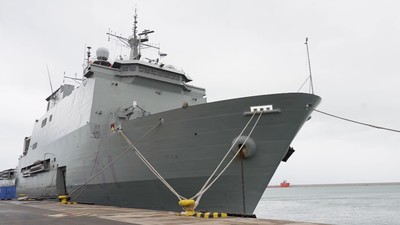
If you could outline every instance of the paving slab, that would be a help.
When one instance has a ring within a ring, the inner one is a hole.
[[[237,225],[241,224],[250,225],[259,225],[263,224],[268,225],[315,225],[318,223],[311,223],[275,220],[248,218],[233,217],[219,218],[199,218],[191,216],[176,216],[177,212],[151,210],[131,208],[125,208],[110,206],[91,205],[79,204],[61,204],[57,202],[49,201],[0,201],[0,224],[14,225],[15,224],[44,224],[42,225],[53,224],[59,225],[68,224],[82,224],[87,225],[91,224],[95,225],[112,224],[120,225],[125,224],[133,224],[160,225],[190,224],[199,225],[203,224],[220,225]]]

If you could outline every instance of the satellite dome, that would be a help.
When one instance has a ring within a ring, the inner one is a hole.
[[[109,56],[109,52],[107,48],[103,47],[101,47],[96,50],[97,59],[100,60],[107,60]]]

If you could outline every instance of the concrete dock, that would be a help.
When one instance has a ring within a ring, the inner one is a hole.
[[[97,225],[110,224],[137,224],[156,225],[163,224],[167,225],[184,224],[195,224],[197,225],[204,224],[235,225],[233,224],[258,225],[264,224],[271,225],[315,225],[315,223],[309,223],[273,220],[235,217],[217,218],[198,218],[191,216],[177,216],[175,212],[149,210],[108,206],[76,204],[61,204],[57,202],[49,201],[23,201],[5,200],[0,202],[0,224],[14,225],[15,224],[54,224],[58,225],[69,224],[81,224],[88,225],[93,224]]]

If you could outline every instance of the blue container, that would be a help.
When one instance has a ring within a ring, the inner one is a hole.
[[[0,187],[0,199],[2,200],[11,199],[15,198],[16,192],[16,186],[3,186],[5,187]]]

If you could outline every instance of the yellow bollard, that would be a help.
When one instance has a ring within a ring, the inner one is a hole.
[[[61,203],[66,204],[67,202],[67,196],[63,195],[58,197],[61,201]]]
[[[187,200],[180,200],[179,203],[180,206],[186,206],[191,205],[195,203],[195,201],[191,199]]]
[[[195,201],[191,199],[187,200],[181,200],[179,201],[179,205],[183,207],[184,212],[178,214],[178,215],[185,216],[191,216],[195,214],[194,207],[195,209]]]

